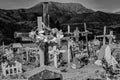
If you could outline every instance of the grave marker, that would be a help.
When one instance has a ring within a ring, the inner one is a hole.
[[[86,41],[87,46],[86,44],[88,54],[90,58],[90,55],[88,43],[88,34],[92,34],[92,32],[89,32],[87,29],[86,23],[84,23],[84,32],[80,32],[84,37],[85,35]]]
[[[106,26],[104,26],[104,31],[103,35],[95,36],[99,38],[99,37],[103,37],[103,47],[105,45],[106,41],[106,36],[107,38],[106,31]]]
[[[66,50],[61,50],[57,49],[57,46],[55,46],[54,45],[53,50],[49,51],[49,53],[54,55],[54,65],[57,69],[58,65],[58,61],[57,63],[58,60],[57,57],[60,53],[64,53],[65,51]]]

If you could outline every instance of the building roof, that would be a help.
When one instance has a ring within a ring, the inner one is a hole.
[[[29,78],[34,75],[39,73],[40,72],[44,71],[45,70],[51,71],[57,73],[61,74],[60,70],[54,67],[46,66],[42,67],[36,68],[32,70],[25,73],[23,74],[28,78]]]

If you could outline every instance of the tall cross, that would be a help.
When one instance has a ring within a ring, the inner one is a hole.
[[[56,48],[58,47],[54,46],[53,48],[54,49],[48,52],[49,54],[53,54],[54,56],[54,65],[57,69],[58,67],[58,62],[56,61],[58,61],[57,57],[60,53],[64,53],[66,51],[64,50],[60,50]]]
[[[88,56],[90,57],[89,49],[88,42],[88,34],[92,34],[92,32],[89,32],[87,29],[86,23],[84,23],[84,32],[80,32],[83,34],[84,37],[85,35],[87,47]]]
[[[103,47],[105,45],[106,41],[106,36],[107,38],[106,31],[106,26],[104,26],[104,31],[103,35],[95,36],[99,38],[99,37],[103,37]]]

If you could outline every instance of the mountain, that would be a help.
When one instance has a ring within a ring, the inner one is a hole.
[[[28,9],[24,9],[12,10],[8,10],[0,9],[0,15],[1,13],[0,17],[0,21],[1,20],[8,22],[12,22],[27,21],[32,21],[36,20],[37,15],[38,16],[42,16],[42,6],[43,2],[40,2],[40,3]],[[54,2],[50,2],[48,3],[49,7],[49,14],[52,16],[58,17],[62,17],[63,15],[68,14],[72,15],[73,13],[73,15],[77,14],[86,13],[94,12],[93,10],[85,8],[83,5],[76,3],[62,3]]]
[[[80,23],[87,22],[88,29],[94,32],[94,34],[101,34],[103,33],[103,29],[102,31],[104,25],[110,26],[109,29],[112,30],[113,30],[118,33],[120,32],[116,31],[118,28],[119,27],[115,28],[114,29],[114,25],[116,25],[120,23],[120,16],[119,14],[107,13],[100,11],[98,11],[96,12],[83,6],[82,4],[78,3],[63,3],[53,2],[49,2],[49,7],[50,23],[50,27],[55,27],[60,28],[65,30],[66,28],[66,27],[64,28],[63,24],[76,23]],[[42,6],[43,2],[41,2],[36,5],[27,9],[18,9],[10,10],[0,9],[0,37],[4,38],[2,39],[0,39],[0,42],[4,40],[5,42],[5,39],[7,43],[8,39],[10,42],[14,42],[14,32],[17,31],[27,32],[31,31],[31,29],[35,28],[37,25],[37,18],[38,16],[42,16]],[[72,28],[75,26],[80,26],[78,27],[82,30],[83,25],[74,25]],[[109,25],[113,25],[112,27]],[[93,24],[94,23],[96,24]]]
[[[119,14],[120,14],[120,11],[114,13]]]

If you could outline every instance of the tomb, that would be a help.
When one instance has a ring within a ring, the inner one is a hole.
[[[41,68],[37,68],[31,71],[30,70],[28,74],[24,74],[27,76],[28,80],[50,80],[57,79],[62,80],[63,79],[62,76],[61,72],[60,72],[56,69],[53,67],[46,67],[48,66]]]

